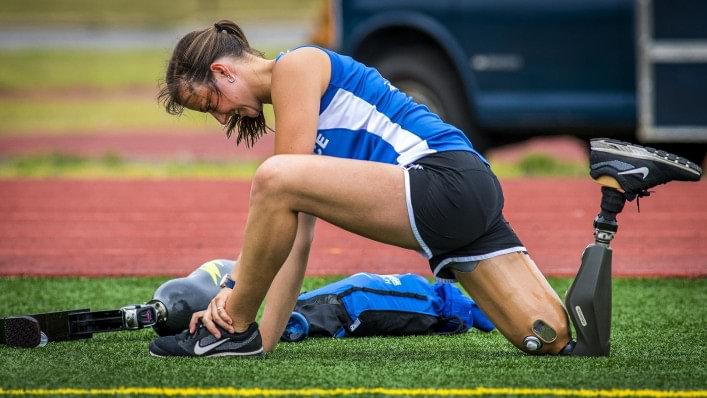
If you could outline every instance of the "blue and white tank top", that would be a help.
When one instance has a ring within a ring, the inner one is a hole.
[[[331,75],[329,84],[320,101],[318,130],[313,153],[337,157],[380,162],[405,166],[429,154],[446,151],[467,151],[475,154],[488,163],[474,148],[463,132],[442,120],[425,106],[416,103],[408,96],[393,86],[374,69],[366,66],[351,58],[320,47],[329,56],[331,63]],[[277,61],[286,53],[282,53],[276,57]]]

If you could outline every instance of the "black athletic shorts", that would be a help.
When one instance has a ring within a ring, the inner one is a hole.
[[[462,151],[450,151],[431,154],[405,167],[406,200],[412,229],[424,255],[429,261],[434,276],[441,280],[454,280],[453,272],[445,269],[449,264],[474,262],[504,254],[526,250],[502,214],[504,199],[500,184],[488,166],[475,153]]]

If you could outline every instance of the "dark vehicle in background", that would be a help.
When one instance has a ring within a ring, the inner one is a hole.
[[[701,162],[707,147],[707,1],[697,0],[330,0],[314,38],[319,44],[342,52],[378,69],[391,83],[426,105],[446,120],[463,129],[477,147],[484,149],[539,134],[570,134],[581,137],[604,136],[631,140],[672,150]]]

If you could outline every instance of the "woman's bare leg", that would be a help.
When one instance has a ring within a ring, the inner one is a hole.
[[[268,159],[257,170],[251,191],[249,212],[241,258],[234,277],[238,282],[227,303],[227,310],[237,331],[242,331],[253,321],[269,287],[291,250],[297,230],[297,213],[302,212],[315,216],[354,233],[382,242],[410,249],[419,250],[419,246],[413,235],[408,216],[405,195],[404,170],[396,166],[378,163],[309,155],[278,155]]]
[[[316,218],[300,213],[298,219],[298,231],[291,251],[275,277],[265,298],[266,304],[260,323],[260,331],[265,352],[272,352],[282,336],[287,323],[294,309],[297,299],[300,294],[313,237],[313,229]]]
[[[473,271],[469,272],[454,271],[457,279],[505,337],[518,348],[526,352],[531,352],[522,343],[527,336],[535,336],[533,326],[536,321],[541,320],[555,332],[556,338],[551,342],[544,342],[542,348],[532,353],[542,353],[559,354],[571,339],[567,314],[558,295],[551,287],[530,257],[526,254],[519,252],[499,256],[481,261]]]

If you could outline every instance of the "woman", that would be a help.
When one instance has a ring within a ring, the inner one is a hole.
[[[253,179],[243,247],[234,279],[238,281],[234,289],[224,288],[205,311],[195,314],[188,332],[155,340],[149,348],[155,356],[255,356],[273,350],[294,306],[304,275],[317,217],[359,235],[422,253],[429,261],[433,274],[440,279],[458,280],[501,331],[517,347],[527,352],[557,354],[572,347],[567,316],[560,301],[502,215],[503,199],[501,188],[488,163],[473,147],[465,135],[389,84],[378,72],[346,56],[315,47],[302,47],[269,60],[250,47],[241,29],[232,21],[222,21],[206,29],[189,33],[177,45],[167,68],[166,83],[159,95],[169,113],[178,114],[185,108],[212,114],[226,129],[228,136],[236,132],[236,143],[252,144],[267,131],[262,114],[262,104],[272,103],[277,127],[273,155],[259,167]],[[267,302],[260,329],[255,322],[256,314],[267,293]]]

